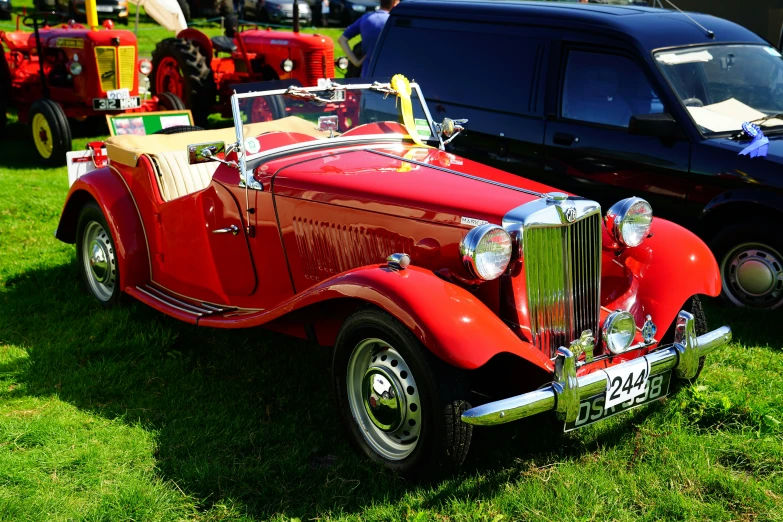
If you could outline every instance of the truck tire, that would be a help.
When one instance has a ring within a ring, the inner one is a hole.
[[[29,118],[33,141],[43,163],[48,166],[60,166],[66,164],[66,153],[71,150],[71,130],[67,119],[60,105],[48,99],[40,99],[33,103],[30,110]]]
[[[208,62],[198,47],[190,41],[185,39],[169,38],[158,43],[152,54],[153,69],[150,75],[150,83],[153,94],[159,94],[169,92],[179,97],[192,112],[195,123],[204,126],[215,103],[216,87],[213,74]]]
[[[186,108],[183,102],[179,97],[174,94],[168,92],[164,92],[157,95],[159,100],[159,109],[170,111],[185,110]]]
[[[360,310],[349,317],[342,326],[335,347],[332,369],[332,383],[341,421],[353,445],[378,464],[398,474],[411,477],[434,475],[462,464],[468,452],[472,435],[472,426],[461,422],[461,414],[470,407],[465,376],[458,369],[448,365],[436,357],[403,325],[385,311],[371,308]]]

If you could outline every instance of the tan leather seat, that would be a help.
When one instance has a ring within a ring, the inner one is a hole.
[[[156,173],[161,195],[164,201],[169,201],[204,189],[210,184],[212,176],[220,164],[216,162],[203,163],[190,165],[185,151],[169,151],[149,155],[156,168]]]

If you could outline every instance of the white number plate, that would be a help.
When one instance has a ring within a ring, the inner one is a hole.
[[[630,362],[605,369],[604,372],[607,377],[606,408],[610,408],[615,405],[629,401],[637,396],[645,393],[649,370],[649,365],[646,357],[642,357]]]
[[[573,422],[565,423],[565,431],[569,431],[589,425],[625,411],[662,398],[668,394],[671,377],[671,370],[664,373],[656,375],[648,379],[644,393],[626,402],[610,407],[605,406],[606,395],[602,394],[592,397],[580,403],[577,419]]]
[[[118,99],[98,98],[93,99],[93,110],[119,110],[139,108],[141,106],[140,97],[134,95],[134,97]]]
[[[126,99],[130,97],[129,89],[125,88],[123,89],[111,90],[106,92],[108,99]]]

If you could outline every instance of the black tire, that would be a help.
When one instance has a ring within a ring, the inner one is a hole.
[[[690,313],[694,316],[695,326],[695,332],[697,336],[707,333],[708,327],[706,317],[700,299],[698,295],[694,295],[685,303],[681,309]],[[684,386],[691,385],[697,380],[703,368],[706,357],[700,357],[696,375],[691,379],[680,379],[673,375],[672,387],[674,391]],[[676,317],[675,321],[666,332],[661,339],[660,345],[671,345],[674,341],[676,326]]]
[[[458,467],[467,455],[472,435],[472,426],[461,422],[461,414],[471,407],[465,399],[468,395],[464,375],[457,369],[449,366],[431,354],[411,332],[392,316],[378,309],[363,309],[350,316],[342,326],[335,347],[332,376],[333,388],[341,422],[348,433],[351,443],[376,463],[398,474],[410,477],[422,477]],[[347,375],[352,354],[366,339],[380,339],[399,354],[403,359],[398,365],[394,359],[390,364],[396,368],[409,367],[410,375],[401,370],[396,377],[410,396],[416,392],[421,404],[417,407],[414,402],[407,405],[401,426],[407,426],[409,410],[413,412],[420,407],[420,430],[413,449],[405,458],[391,460],[373,448],[364,435],[369,430],[360,428],[359,423],[370,421],[356,419],[351,409]],[[417,385],[418,390],[414,390],[410,383]]]
[[[106,308],[114,306],[120,301],[122,293],[120,289],[120,277],[115,242],[102,212],[96,202],[92,201],[84,205],[80,212],[77,225],[76,244],[77,263],[82,281],[87,291]],[[88,233],[98,244],[99,251],[105,261],[106,267],[104,271],[106,275],[105,283],[96,285],[95,272],[90,261],[90,245],[94,242],[86,237]],[[102,229],[100,233],[93,235],[96,225]]]
[[[29,119],[34,144],[43,164],[47,166],[61,166],[66,164],[66,153],[71,150],[72,135],[68,121],[60,105],[50,99],[40,99],[33,103],[30,110]],[[35,128],[37,115],[42,116],[48,125],[50,132],[41,138],[40,131]],[[51,151],[48,150],[44,143],[51,143]],[[36,139],[35,132],[39,132],[40,141]]]
[[[5,57],[5,53],[0,53],[0,136],[4,135],[5,128],[7,124],[7,113],[8,103],[11,93],[11,80],[10,71]]]
[[[198,126],[181,125],[177,126],[171,127],[157,131],[153,134],[159,134],[166,135],[182,133],[186,132],[199,131],[204,130],[203,128]]]
[[[721,272],[722,286],[721,296],[724,301],[736,306],[766,310],[774,310],[783,306],[783,282],[779,278],[783,271],[783,238],[777,228],[757,223],[738,223],[722,229],[709,241],[709,245],[715,256]],[[743,285],[737,269],[740,262],[747,263],[751,258],[759,266],[769,270],[769,286],[764,292],[759,288],[749,288],[747,283]]]
[[[183,13],[185,19],[188,24],[191,20],[191,11],[190,6],[188,2],[188,0],[177,0],[178,3]]]
[[[163,110],[173,111],[180,110],[185,110],[186,108],[183,102],[179,97],[172,93],[158,93],[159,107]]]
[[[161,94],[157,89],[157,75],[161,61],[168,56],[176,61],[183,76],[183,102],[192,112],[194,120],[198,125],[204,125],[215,104],[216,88],[213,73],[207,60],[198,47],[190,41],[185,39],[169,38],[158,43],[152,54],[153,69],[150,75],[150,83],[153,94]]]

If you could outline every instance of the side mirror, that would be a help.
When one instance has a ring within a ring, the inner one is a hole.
[[[628,132],[633,135],[649,136],[653,137],[675,139],[684,139],[685,135],[679,125],[669,113],[661,113],[659,114],[643,114],[631,116],[629,124]]]
[[[463,125],[467,123],[468,119],[463,119],[453,120],[449,118],[444,118],[443,122],[437,125],[437,129],[440,135],[448,139],[442,142],[445,145],[449,143],[464,130]]]
[[[190,165],[214,161],[223,161],[217,157],[220,154],[225,153],[225,142],[209,142],[207,143],[193,144],[187,146],[187,151],[188,161]]]

